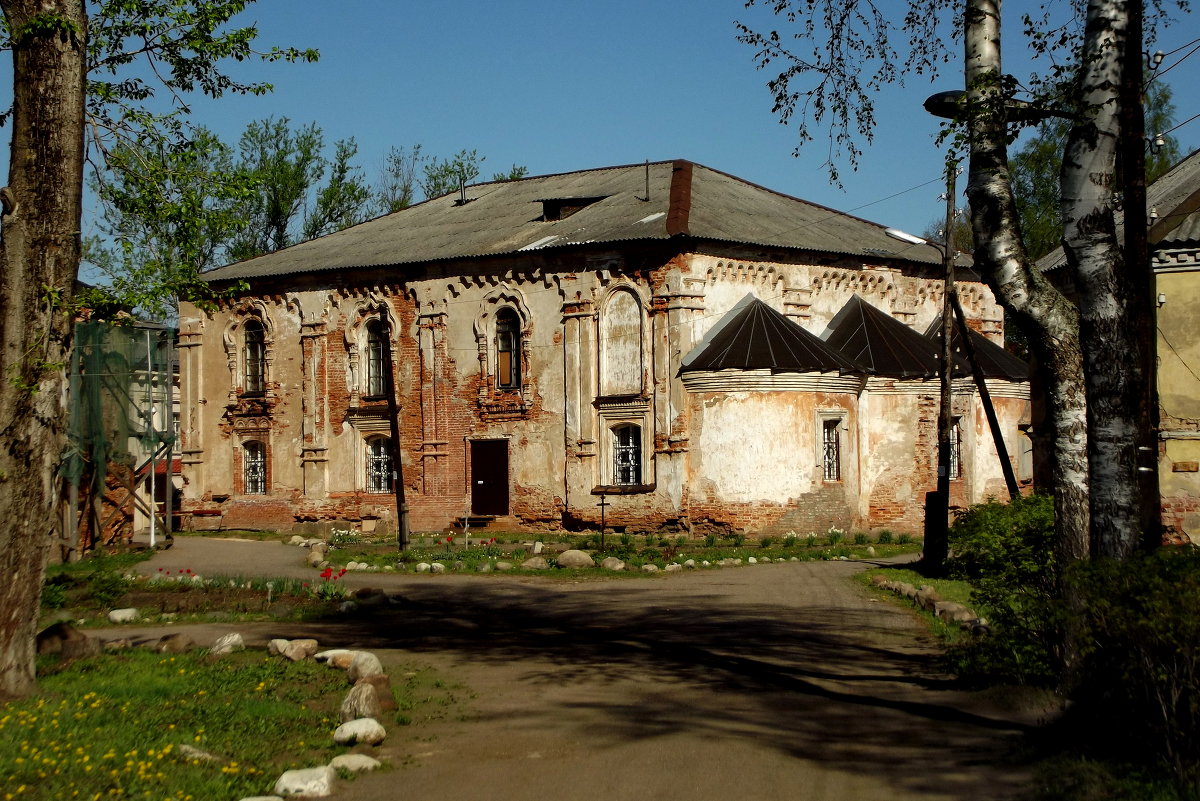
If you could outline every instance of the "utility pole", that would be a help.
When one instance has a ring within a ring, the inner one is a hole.
[[[953,426],[952,392],[953,366],[952,334],[954,322],[953,301],[955,290],[954,265],[955,261],[954,226],[956,221],[955,196],[957,171],[957,161],[948,157],[946,165],[946,209],[943,251],[943,305],[941,322],[940,399],[937,433],[937,479],[936,490],[926,496],[924,544],[924,563],[928,573],[937,574],[943,570],[948,554],[948,526],[951,462],[951,430]]]

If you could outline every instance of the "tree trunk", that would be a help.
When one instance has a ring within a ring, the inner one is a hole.
[[[13,40],[13,99],[11,161],[0,226],[0,455],[0,573],[5,579],[0,585],[0,694],[25,694],[34,688],[35,633],[45,560],[53,534],[61,484],[57,473],[65,445],[65,367],[72,328],[71,301],[80,259],[86,21],[83,0],[0,0]]]
[[[1081,79],[1083,118],[1072,127],[1064,154],[1062,173],[1063,244],[1068,263],[1075,269],[1080,295],[1080,333],[1088,395],[1092,549],[1096,555],[1125,559],[1139,547],[1142,535],[1142,506],[1137,451],[1146,382],[1138,339],[1142,297],[1128,272],[1117,235],[1115,217],[1117,148],[1120,140],[1120,89],[1124,69],[1136,69],[1140,80],[1141,62],[1128,66],[1123,55],[1129,19],[1128,3],[1140,0],[1091,0],[1088,5]],[[1145,219],[1129,219],[1128,224],[1145,226]]]
[[[1034,350],[1047,390],[1047,416],[1053,426],[1053,467],[1056,521],[1056,553],[1061,571],[1069,562],[1089,557],[1088,455],[1087,411],[1076,308],[1031,265],[1019,233],[1020,227],[1008,172],[1007,135],[1004,107],[1007,97],[1001,84],[999,0],[968,0],[965,20],[966,78],[970,152],[968,194],[976,246],[975,264],[1004,307],[1018,319]]]

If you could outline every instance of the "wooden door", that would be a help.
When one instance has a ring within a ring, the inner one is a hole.
[[[508,515],[509,509],[509,463],[508,440],[471,440],[471,492],[472,514],[492,516]]]

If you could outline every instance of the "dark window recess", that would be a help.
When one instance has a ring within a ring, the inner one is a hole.
[[[630,424],[616,427],[612,430],[613,438],[613,485],[641,485],[641,434],[640,427]]]
[[[596,202],[604,199],[604,197],[579,197],[575,198],[561,198],[541,199],[543,211],[541,220],[548,222],[562,220]]]
[[[956,480],[961,477],[961,464],[962,454],[961,427],[959,418],[954,418],[953,422],[949,429],[949,479]]]
[[[840,420],[824,420],[822,426],[823,480],[832,482],[841,481],[841,461],[839,428]]]
[[[244,494],[266,494],[266,449],[262,442],[252,441],[244,444],[243,448],[244,474]]]
[[[497,387],[501,389],[518,389],[521,383],[520,366],[520,329],[518,316],[512,309],[505,308],[498,313],[496,319]]]
[[[367,325],[366,352],[366,377],[365,396],[370,397],[379,397],[385,395],[384,356],[384,349],[387,345],[382,324],[377,320],[372,320]]]
[[[262,394],[265,390],[265,333],[262,324],[255,320],[249,320],[244,327],[244,362],[245,366],[244,385],[244,393],[249,394]]]
[[[372,493],[391,493],[393,489],[393,467],[392,444],[390,439],[380,437],[369,440],[368,444],[367,465],[367,492]]]

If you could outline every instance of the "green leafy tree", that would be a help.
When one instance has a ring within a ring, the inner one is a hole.
[[[200,272],[228,261],[230,240],[244,225],[243,205],[256,188],[256,178],[234,164],[232,150],[207,129],[197,129],[189,140],[159,149],[123,143],[109,154],[112,174],[107,182],[94,181],[94,189],[101,202],[100,228],[105,235],[85,241],[85,258],[106,275],[106,284],[87,289],[78,302],[86,308],[116,305],[135,310],[141,315],[162,320],[173,312],[177,298],[184,295],[194,302],[215,299],[209,286],[199,278]]]
[[[354,139],[336,141],[334,158],[330,164],[330,176],[328,182],[317,191],[313,210],[304,219],[303,239],[311,239],[349,227],[362,221],[369,215],[371,190],[365,183],[360,169],[351,163],[358,149]]]
[[[42,577],[56,522],[62,518],[59,468],[65,448],[64,370],[75,315],[74,290],[80,262],[86,128],[96,170],[103,176],[120,165],[108,158],[121,144],[174,144],[188,139],[185,97],[197,91],[215,98],[228,93],[263,93],[270,85],[240,83],[223,72],[223,63],[257,57],[273,60],[316,59],[316,51],[256,50],[257,28],[230,26],[231,19],[248,5],[248,0],[0,0],[3,44],[12,58],[13,106],[7,117],[11,133],[8,185],[0,193],[0,424],[0,566],[5,577],[0,593],[0,694],[22,695],[34,689],[35,634]],[[159,91],[170,99],[160,107]]]
[[[1071,128],[1070,120],[1054,117],[1039,125],[1036,133],[1009,160],[1014,195],[1021,224],[1021,232],[1031,259],[1039,259],[1060,246],[1063,228],[1060,207],[1060,187],[1058,177],[1061,171],[1063,151]],[[1174,111],[1170,86],[1160,81],[1150,81],[1147,88],[1146,105],[1146,129],[1151,132],[1168,131],[1174,126]],[[1146,182],[1150,183],[1172,167],[1181,157],[1178,141],[1170,135],[1164,135],[1162,145],[1152,149],[1146,160]]]
[[[391,147],[385,157],[384,164],[373,192],[375,209],[381,214],[387,214],[407,208],[415,203],[417,190],[419,186],[418,171],[424,159],[421,145],[417,144],[409,148],[398,146]]]
[[[422,191],[426,198],[438,197],[459,189],[460,185],[470,184],[481,175],[481,164],[487,157],[479,156],[476,149],[469,150],[463,149],[450,158],[433,157],[422,165],[423,178],[420,183]]]

